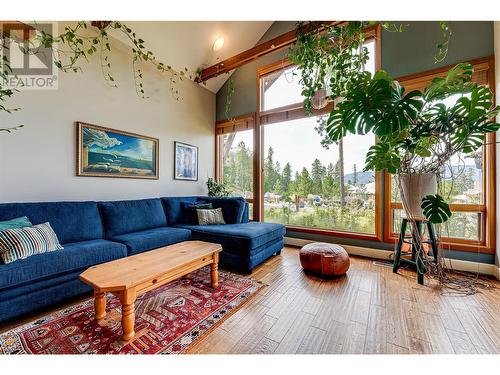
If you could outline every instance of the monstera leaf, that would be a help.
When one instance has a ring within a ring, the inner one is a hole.
[[[468,63],[461,63],[449,70],[444,78],[434,78],[424,92],[424,98],[428,101],[443,99],[454,94],[468,92],[475,84],[471,82],[471,80],[473,69],[472,65]]]
[[[470,98],[463,96],[458,99],[455,105],[452,109],[452,113],[459,115],[469,121],[473,121],[478,118],[486,114],[491,107],[493,103],[493,95],[491,91],[488,87],[484,86],[476,86],[470,91]]]
[[[435,223],[442,223],[447,221],[452,215],[451,211],[448,204],[444,200],[439,194],[434,195],[428,195],[423,198],[421,206],[424,215],[430,222]]]
[[[329,138],[333,141],[337,142],[345,136],[347,132],[342,119],[342,111],[337,108],[331,112],[328,118],[326,127],[325,128]]]
[[[377,122],[374,131],[377,136],[382,136],[398,132],[410,126],[411,123],[416,120],[419,112],[422,109],[423,103],[421,99],[421,92],[417,90],[412,91],[405,95],[404,92],[404,88],[396,81],[394,81],[392,87],[391,100],[387,104]]]
[[[370,147],[368,152],[366,158],[365,170],[382,170],[387,169],[391,173],[395,173],[401,164],[401,159],[399,154],[391,145],[387,143],[380,142]]]
[[[495,118],[500,111],[500,107],[491,108],[493,104],[493,94],[489,88],[482,86],[475,86],[470,93],[470,98],[464,96],[458,99],[455,105],[450,111],[455,118],[455,130],[451,136],[452,145],[465,153],[469,153],[478,149],[483,144],[484,133],[494,132],[500,128],[500,124],[495,122]]]
[[[375,125],[381,111],[391,99],[391,86],[392,78],[385,72],[379,70],[372,79],[369,72],[365,72],[351,87],[343,102],[338,105],[334,115],[329,117],[326,129],[328,133],[336,134],[343,127],[348,131],[354,134],[365,134],[372,130]]]

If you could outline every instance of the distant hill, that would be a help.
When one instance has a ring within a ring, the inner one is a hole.
[[[481,179],[481,170],[472,165],[464,165],[466,166],[460,165],[462,166],[453,166],[451,170],[447,168],[444,178],[447,179],[451,179],[452,175],[455,177],[463,173],[467,173],[470,170],[472,170],[472,176],[475,182],[476,181],[480,181]]]
[[[357,172],[357,183],[355,184],[362,184],[364,185],[371,182],[375,181],[375,176],[374,172],[370,171],[366,172],[360,171],[361,172]],[[344,183],[349,183],[354,184],[354,173],[351,173],[344,175]]]
[[[472,165],[453,166],[451,173],[449,167],[444,177],[446,179],[450,179],[453,173],[456,178],[458,174],[465,173],[469,170],[472,170],[472,174],[474,181],[479,181],[481,178],[481,170],[476,168]],[[366,172],[357,172],[357,185],[362,184],[366,184],[375,181],[375,173],[370,171]],[[353,184],[354,177],[354,173],[349,173],[344,176],[344,181],[346,184],[350,182]]]

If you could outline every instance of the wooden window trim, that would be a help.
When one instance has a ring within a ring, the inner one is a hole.
[[[257,136],[254,139],[254,146],[259,144],[259,159],[258,166],[256,166],[258,181],[255,181],[257,186],[254,192],[254,220],[258,221],[262,221],[263,213],[263,203],[260,198],[262,195],[262,164],[260,155],[264,155],[262,137],[263,125],[293,120],[306,117],[304,112],[302,103],[297,103],[265,111],[261,111],[263,95],[262,96],[261,78],[266,75],[293,65],[288,59],[283,59],[257,69],[257,79],[256,91],[257,99],[256,126],[253,133]],[[298,232],[313,234],[321,234],[336,237],[376,241],[383,241],[383,235],[382,211],[383,207],[383,189],[382,185],[383,181],[383,174],[376,171],[375,176],[376,191],[375,198],[375,234],[370,234],[318,228],[312,228],[289,225],[286,225],[287,230]],[[381,24],[376,24],[365,29],[366,40],[374,39],[375,43],[375,70],[381,69]],[[329,113],[333,107],[333,103],[329,103],[327,107],[319,111],[313,111],[313,115],[319,115]],[[254,156],[256,153],[257,147],[254,151]]]
[[[483,204],[450,204],[451,212],[460,212],[483,213],[484,217],[481,228],[483,235],[481,241],[442,237],[440,245],[446,249],[491,254],[495,253],[495,203],[496,199],[495,168],[495,133],[490,133],[485,138],[483,161],[484,168],[483,173]],[[397,242],[397,234],[392,232],[392,208],[402,208],[400,203],[392,202],[391,195],[391,187],[392,183],[390,174],[386,172],[384,176],[384,221],[385,225],[383,238],[385,242],[393,243]],[[442,76],[456,64],[448,66],[397,78],[403,87],[411,86],[407,91],[424,88],[433,78]],[[485,81],[495,96],[495,66],[494,55],[469,61],[475,68],[475,74],[486,71],[487,77]]]

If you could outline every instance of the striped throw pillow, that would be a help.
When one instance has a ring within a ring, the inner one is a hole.
[[[24,259],[30,256],[56,250],[63,249],[59,242],[57,236],[48,222],[34,226],[15,229],[8,229],[0,232],[0,257],[3,263],[7,264],[19,259]]]

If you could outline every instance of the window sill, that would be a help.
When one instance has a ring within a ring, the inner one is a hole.
[[[335,237],[356,239],[372,241],[376,241],[380,242],[381,238],[375,234],[359,233],[340,231],[330,230],[326,229],[314,228],[303,227],[290,225],[285,225],[286,229],[295,232],[296,232],[325,235]]]

